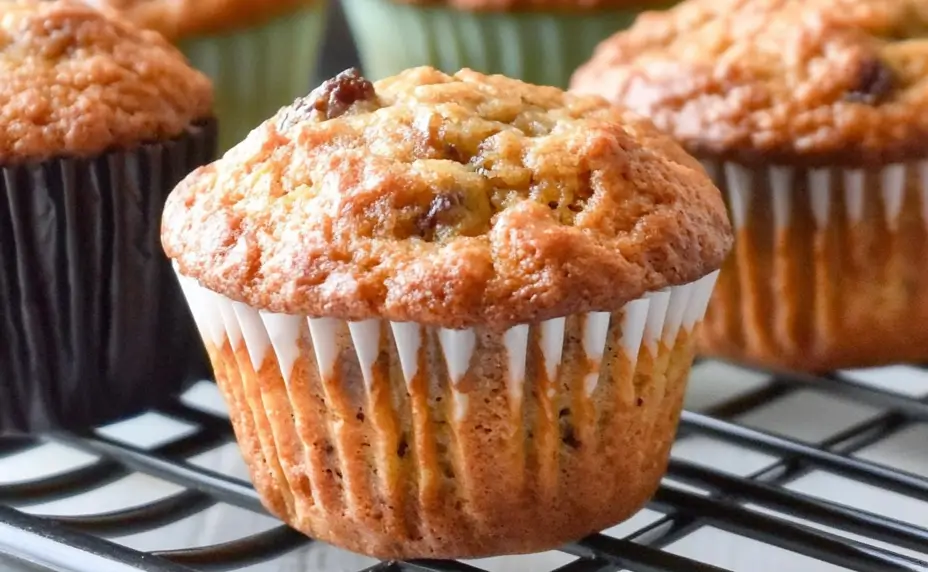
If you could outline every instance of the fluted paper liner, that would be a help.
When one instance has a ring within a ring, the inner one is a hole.
[[[656,488],[669,454],[693,353],[692,332],[704,315],[717,273],[695,282],[645,296],[614,313],[593,312],[515,326],[500,334],[478,328],[455,330],[373,319],[357,322],[266,313],[230,300],[181,276],[181,283],[208,348],[256,486],[271,511],[307,534],[353,550],[383,557],[461,557],[543,550],[623,520],[642,506]]]
[[[210,120],[172,141],[144,145],[134,150],[107,153],[93,159],[56,158],[36,163],[0,168],[0,433],[35,433],[59,428],[84,429],[144,410],[173,398],[186,384],[209,374],[206,356],[171,267],[160,247],[160,221],[165,199],[174,186],[193,169],[212,160],[215,154],[215,124]]]
[[[567,88],[571,73],[590,57],[599,42],[631,24],[640,11],[634,8],[568,12],[546,12],[540,9],[522,12],[469,11],[439,6],[410,5],[392,0],[347,0],[343,5],[357,45],[365,74],[373,80],[391,76],[411,67],[430,65],[451,74],[466,66],[484,73],[498,73],[535,84]]]
[[[818,371],[885,364],[897,361],[921,361],[928,357],[928,330],[921,326],[928,317],[928,164],[924,162],[892,164],[873,169],[807,168],[780,166],[753,168],[729,162],[706,162],[706,166],[727,199],[736,233],[735,249],[723,269],[706,318],[701,346],[709,353],[771,366]]]
[[[323,39],[328,0],[317,0],[293,14],[288,14],[254,27],[222,35],[206,36],[182,40],[178,45],[193,66],[207,74],[214,83],[216,113],[220,120],[220,151],[227,150],[243,140],[248,133],[283,107],[309,92],[317,65],[319,50]]]

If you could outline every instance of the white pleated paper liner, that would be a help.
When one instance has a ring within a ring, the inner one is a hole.
[[[539,85],[551,85],[566,89],[573,71],[589,59],[598,43],[632,23],[640,11],[633,6],[626,9],[578,10],[574,13],[545,11],[541,9],[516,13],[509,11],[470,11],[434,5],[425,6],[387,0],[347,0],[343,5],[354,36],[365,75],[374,80],[397,74],[410,67],[430,65],[450,74],[467,67],[483,73],[497,73]]]
[[[208,348],[256,486],[270,510],[307,534],[352,550],[386,558],[462,557],[545,550],[622,520],[640,508],[652,494],[665,468],[693,355],[693,330],[701,321],[718,273],[692,283],[647,295],[616,312],[595,312],[515,326],[500,334],[479,328],[456,330],[374,319],[356,322],[269,313],[230,300],[181,276],[181,283]]]
[[[309,92],[316,68],[325,25],[328,0],[317,0],[299,10],[254,27],[226,34],[186,39],[178,44],[193,66],[207,74],[214,83],[215,108],[220,124],[219,148],[222,153],[243,140],[248,133],[283,107]]]
[[[724,266],[707,315],[702,346],[709,352],[769,365],[811,370],[869,366],[900,361],[922,361],[928,357],[928,329],[920,327],[928,315],[928,163],[919,161],[868,169],[770,167],[754,168],[730,162],[704,162],[707,169],[724,193],[736,233],[735,249]]]
[[[84,429],[141,411],[166,400],[209,371],[203,347],[172,270],[160,247],[160,221],[165,199],[174,186],[193,169],[215,158],[216,126],[211,119],[192,127],[176,140],[147,144],[133,150],[110,152],[95,158],[56,158],[37,163],[0,168],[0,434],[40,432],[58,428]]]

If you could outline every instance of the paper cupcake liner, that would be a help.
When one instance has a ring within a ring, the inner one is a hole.
[[[473,12],[434,6],[414,6],[390,0],[347,0],[343,5],[357,45],[365,74],[372,79],[381,79],[415,66],[430,65],[450,74],[466,67],[485,73],[499,73],[531,83],[566,88],[574,70],[590,57],[598,43],[633,22],[640,10],[606,10],[588,14],[571,14],[537,11],[521,13]]]
[[[215,108],[220,125],[219,151],[224,152],[244,139],[252,129],[310,90],[322,40],[327,8],[327,0],[319,0],[296,13],[281,17],[259,26],[231,34],[187,39],[178,44],[193,66],[207,74],[215,84]]]
[[[213,159],[215,146],[215,124],[209,121],[174,140],[89,159],[56,158],[39,163],[0,168],[0,398],[0,433],[34,433],[56,428],[87,428],[164,402],[190,381],[209,374],[207,358],[171,267],[160,248],[160,222],[164,201],[177,182],[193,169]]]
[[[733,163],[708,162],[704,164],[725,194],[736,233],[735,249],[722,271],[703,329],[702,349],[710,353],[766,365],[816,371],[848,367],[859,367],[928,358],[928,330],[922,326],[928,314],[928,162],[903,163],[868,169],[766,167],[754,169]]]
[[[182,277],[181,283],[209,352],[255,485],[270,510],[310,536],[380,558],[469,557],[545,550],[626,519],[648,501],[666,467],[694,351],[692,332],[703,316],[717,272],[698,281],[634,300],[617,312],[573,315],[496,333],[480,329],[451,330],[375,319],[357,322],[267,313],[228,299]]]

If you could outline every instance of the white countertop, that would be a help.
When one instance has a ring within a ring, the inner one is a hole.
[[[764,405],[737,419],[744,424],[814,444],[882,413],[882,410],[810,390],[801,390]],[[703,527],[667,547],[669,551],[732,570],[748,572],[823,572],[843,569],[710,527]],[[141,550],[166,549],[201,546],[228,541],[275,526],[277,521],[226,505],[217,505],[206,511],[156,531],[115,539],[122,544]],[[928,528],[928,504],[818,470],[791,483],[787,488]],[[135,473],[99,489],[66,500],[20,508],[30,513],[65,515],[101,513],[154,500],[180,491],[179,486]],[[771,382],[767,376],[744,371],[716,362],[703,362],[695,368],[687,398],[687,408],[699,411]],[[754,473],[776,462],[776,458],[707,437],[687,437],[677,442],[673,456],[741,476]],[[862,458],[928,477],[928,425],[911,426],[857,453]],[[95,458],[60,445],[48,444],[0,461],[0,484],[54,473],[90,463]],[[354,572],[377,562],[320,544],[315,544],[275,561],[248,568],[253,572],[289,571]],[[155,446],[189,432],[191,427],[158,415],[150,414],[105,429],[105,435],[141,446]],[[928,396],[928,371],[903,366],[845,373],[854,380],[910,396]],[[475,563],[490,572],[544,572],[573,560],[571,555],[553,552],[529,556],[494,558]],[[196,464],[239,477],[248,478],[235,445],[228,445],[194,458]],[[660,518],[662,514],[646,509],[630,520],[606,533],[620,538]],[[190,401],[215,410],[224,409],[213,385],[204,383],[187,393]],[[924,560],[928,557],[811,523],[815,527]]]

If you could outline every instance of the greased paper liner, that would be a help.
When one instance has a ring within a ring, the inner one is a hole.
[[[56,158],[37,163],[0,168],[0,424],[0,433],[35,433],[63,427],[83,429],[141,411],[170,399],[187,383],[210,373],[205,352],[170,265],[160,247],[160,222],[165,198],[178,182],[193,169],[214,159],[216,138],[215,122],[207,121],[174,140],[86,159]]]
[[[359,51],[365,74],[372,79],[379,79],[396,74],[410,67],[432,65],[449,74],[467,66],[483,73],[499,73],[531,83],[566,88],[573,71],[589,58],[598,43],[633,22],[639,10],[604,10],[589,14],[546,13],[540,10],[522,13],[502,12],[475,12],[436,6],[413,6],[392,0],[347,0],[343,5]]]
[[[324,33],[328,0],[318,0],[295,13],[288,14],[256,27],[228,34],[187,39],[180,42],[179,46],[193,66],[207,74],[214,83],[216,113],[220,121],[219,151],[223,152],[243,140],[252,129],[310,90]]]
[[[473,329],[454,330],[378,320],[353,322],[267,313],[230,300],[181,277],[181,283],[213,361],[220,390],[228,402],[236,434],[257,490],[268,509],[302,532],[345,548],[382,558],[467,557],[546,550],[624,520],[639,510],[655,490],[666,466],[693,356],[693,330],[703,317],[717,272],[693,283],[650,294],[613,313],[592,312],[513,327],[502,333]]]
[[[343,350],[337,343],[338,326],[347,325],[365,384],[369,387],[374,381],[373,365],[382,351],[381,319],[350,322],[328,318],[313,318],[265,312],[227,298],[199,285],[195,280],[179,275],[181,285],[202,336],[212,347],[221,348],[228,342],[234,351],[244,344],[254,371],[261,371],[267,360],[275,360],[285,381],[289,381],[294,363],[300,351],[299,342],[303,323],[307,323],[320,376],[324,378],[332,376]],[[583,314],[584,325],[582,343],[588,360],[595,365],[586,375],[584,386],[587,395],[593,394],[597,384],[611,320],[621,319],[621,349],[634,368],[640,351],[656,354],[659,343],[672,348],[680,331],[691,333],[702,320],[718,275],[716,271],[695,282],[654,293],[628,303],[619,313],[594,312]],[[430,328],[411,322],[389,322],[405,381],[411,385],[419,372],[425,330],[437,332],[453,393],[455,418],[461,419],[467,415],[469,407],[466,394],[457,389],[458,383],[468,371],[477,345],[475,329]],[[503,337],[508,356],[510,394],[516,398],[522,395],[529,340],[529,325],[518,325],[507,330]],[[566,318],[556,318],[540,323],[540,346],[548,379],[555,379],[561,362]]]
[[[927,309],[928,275],[916,269],[925,267],[924,230],[928,224],[928,161],[892,164],[872,169],[767,167],[751,168],[732,162],[703,161],[703,165],[722,190],[728,204],[736,235],[735,249],[721,274],[703,329],[706,350],[732,354],[742,353],[750,359],[775,360],[781,365],[806,369],[825,369],[899,360],[925,359],[928,349],[906,348],[923,344],[912,339],[910,324]]]

